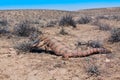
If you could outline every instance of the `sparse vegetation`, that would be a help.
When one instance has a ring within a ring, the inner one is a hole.
[[[29,38],[31,41],[35,41],[38,37],[38,36],[42,34],[42,32],[39,33],[39,34],[36,32],[32,33],[29,37]]]
[[[95,21],[93,24],[97,26],[98,26],[99,30],[107,31],[112,29],[111,28],[109,24],[99,22],[99,20]]]
[[[111,20],[115,20],[120,21],[120,16],[116,15],[113,15],[108,18]]]
[[[111,35],[109,39],[109,41],[113,43],[116,42],[120,42],[120,28],[115,28],[111,30]]]
[[[120,75],[119,77],[120,71],[119,72],[120,50],[120,29],[119,25],[120,23],[119,18],[117,19],[118,16],[120,16],[120,7],[119,9],[113,8],[107,8],[105,9],[100,9],[73,11],[50,10],[36,10],[32,9],[28,10],[1,10],[0,13],[0,21],[4,22],[5,23],[0,23],[0,79],[5,80],[9,79],[11,80],[15,80],[20,79],[18,80],[30,79],[51,80],[60,80],[58,79],[65,80],[120,80]],[[76,28],[72,28],[74,27],[70,25],[64,25],[59,26],[60,18],[62,19],[61,15],[62,16],[66,14],[68,14],[72,15],[72,19],[75,20]],[[76,21],[80,19],[80,15],[89,16],[92,18],[92,21],[88,22],[87,23],[83,21],[83,24],[80,24]],[[95,22],[93,26],[92,24],[91,26],[92,22],[96,21],[96,16],[102,15],[100,20],[99,18],[99,24],[95,26]],[[107,24],[110,29],[99,28],[99,25],[103,24]],[[39,30],[43,32],[43,38],[40,31],[39,33]],[[22,24],[23,28],[19,29]],[[25,27],[26,31],[21,31],[19,30],[24,30]],[[25,26],[30,26],[26,29]],[[7,24],[6,25],[6,21],[3,20],[7,20]],[[24,20],[22,19],[26,20],[28,21],[22,21]],[[13,75],[16,74],[16,77]],[[15,28],[17,29],[15,32]],[[27,36],[25,35],[23,34],[27,34]],[[111,16],[114,15],[116,16]],[[13,33],[15,34],[10,34]]]
[[[31,34],[35,32],[39,32],[38,33],[40,32],[37,28],[33,27],[31,27],[28,21],[24,21],[20,22],[17,26],[14,27],[14,32],[13,33],[18,36],[27,37]]]
[[[0,26],[0,34],[5,35],[3,34],[9,33],[9,30],[7,26]]]
[[[96,76],[100,75],[100,72],[97,66],[96,65],[93,65],[89,66],[86,70],[86,71],[88,74],[88,75],[92,76]]]
[[[76,47],[80,47],[81,46],[86,45],[86,47],[98,48],[102,48],[103,46],[101,42],[97,40],[96,41],[92,40],[87,41],[89,42],[82,41],[78,41],[76,45],[75,43]]]
[[[63,35],[68,35],[68,34],[63,27],[62,27],[59,33]]]
[[[29,41],[26,41],[19,43],[14,46],[14,48],[20,51],[25,52],[30,52],[32,48],[31,42]]]
[[[95,41],[92,40],[88,41],[87,47],[88,46],[94,48],[102,48],[103,47],[101,42],[99,41]]]
[[[5,35],[3,34],[9,33],[9,30],[7,24],[8,24],[7,20],[4,19],[0,19],[0,34]]]
[[[49,21],[46,25],[46,27],[55,27],[53,26],[57,25],[57,21]]]
[[[8,21],[4,19],[0,19],[0,26],[7,26],[8,22]]]
[[[86,24],[92,21],[91,17],[87,16],[84,16],[80,17],[80,18],[77,22],[77,23],[82,24]]]
[[[101,16],[98,16],[95,18],[99,20],[100,19],[105,19],[109,20],[109,17],[104,15],[99,15]]]
[[[84,66],[85,71],[87,74],[88,75],[90,76],[88,78],[92,76],[99,76],[100,75],[100,71],[99,67],[95,64],[95,58],[93,57],[88,57],[85,59],[86,63]]]
[[[75,45],[77,50],[80,46],[80,48],[83,46],[87,47],[86,46],[87,43],[84,41],[77,41]]]
[[[60,21],[59,24],[59,26],[73,26],[71,27],[76,28],[76,22],[74,21],[72,16],[70,15],[65,15],[67,16],[63,16]]]
[[[118,15],[100,15],[102,16],[97,16],[96,19],[102,19],[111,20],[115,20],[119,21],[120,20],[120,16]]]

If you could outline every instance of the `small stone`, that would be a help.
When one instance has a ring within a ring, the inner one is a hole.
[[[109,61],[111,60],[106,58],[105,62],[111,62]]]

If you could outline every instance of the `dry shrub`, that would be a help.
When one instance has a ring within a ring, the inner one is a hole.
[[[8,22],[6,19],[0,19],[0,26],[7,26]]]
[[[39,39],[37,37],[39,36],[32,36],[34,35],[30,36],[33,37],[28,39],[30,40],[27,40],[20,42],[16,44],[15,44],[14,48],[18,50],[18,51],[25,52],[33,52],[31,51],[37,47],[33,46],[39,43]]]
[[[113,43],[116,42],[120,42],[120,28],[115,28],[111,30],[111,35],[109,39],[109,41]]]
[[[119,21],[120,20],[120,16],[116,15],[110,15],[109,18],[109,20],[115,20]]]
[[[10,32],[7,26],[0,26],[0,34],[4,35],[5,34],[10,33]]]
[[[55,27],[57,25],[58,21],[56,20],[52,21],[54,20],[49,21],[46,25],[46,27]]]
[[[73,26],[71,27],[76,28],[76,22],[74,21],[72,16],[71,15],[67,15],[65,16],[64,16],[60,19],[59,26]]]
[[[37,28],[33,27],[31,27],[29,22],[27,21],[23,21],[21,22],[18,24],[16,24],[18,25],[14,27],[14,32],[13,33],[18,36],[25,37],[31,36],[29,35],[35,32],[39,32],[38,33],[40,32]]]
[[[96,76],[100,75],[100,72],[97,66],[96,65],[92,65],[90,66],[86,69],[86,73],[87,71],[88,75],[92,76],[95,75]]]
[[[0,34],[5,35],[3,34],[10,33],[9,28],[7,25],[8,25],[8,24],[7,20],[3,19],[0,19]]]
[[[88,16],[81,16],[83,17],[79,17],[81,18],[77,20],[77,23],[82,24],[86,24],[92,21],[92,18]]]
[[[29,41],[24,41],[22,42],[17,44],[13,47],[19,51],[24,52],[30,52],[32,48],[31,42]]]
[[[100,15],[95,17],[97,18],[95,19],[105,19],[109,20],[109,17],[104,15]]]
[[[64,35],[68,35],[68,34],[63,27],[62,27],[59,33],[60,34]]]
[[[95,41],[92,40],[88,41],[87,47],[88,46],[94,48],[102,48],[103,46],[101,42],[97,40]]]
[[[85,72],[88,73],[86,74],[90,76],[88,78],[92,76],[96,76],[96,77],[100,75],[101,73],[100,68],[99,70],[99,66],[96,65],[96,61],[95,58],[89,57],[88,57],[84,60],[86,61],[84,65]]]
[[[118,15],[99,15],[101,16],[97,16],[96,19],[102,19],[111,20],[115,20],[119,21],[120,20],[120,16]]]
[[[75,44],[77,48],[78,47],[86,45],[86,47],[98,48],[102,48],[103,46],[102,42],[101,42],[98,40],[90,40],[86,42],[84,41],[77,41],[77,44]]]
[[[91,24],[98,26],[99,30],[106,31],[112,30],[111,29],[110,25],[105,23],[99,22],[99,20],[97,20],[93,23]]]

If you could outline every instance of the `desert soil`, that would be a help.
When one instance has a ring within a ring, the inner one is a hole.
[[[69,58],[71,59],[65,60],[61,58],[63,57],[59,56],[56,56],[56,55],[43,52],[39,53],[40,52],[28,52],[24,53],[22,52],[18,54],[12,47],[15,43],[16,42],[18,42],[24,39],[24,37],[21,37],[13,36],[9,38],[9,37],[5,35],[0,36],[0,80],[120,80],[120,42],[112,44],[111,43],[107,43],[106,40],[109,37],[110,33],[109,31],[103,31],[99,30],[96,26],[89,24],[78,24],[76,29],[74,29],[71,27],[65,26],[65,31],[68,32],[68,35],[63,35],[59,34],[60,28],[61,27],[49,27],[41,28],[41,30],[50,35],[49,36],[49,37],[53,37],[59,40],[63,43],[70,47],[71,49],[75,49],[76,48],[75,44],[79,41],[98,40],[99,40],[106,43],[104,44],[108,44],[111,49],[112,49],[112,53],[108,54],[96,54],[85,57]],[[9,21],[11,21],[9,25],[9,26],[13,26],[18,22],[17,19],[20,19],[20,16],[23,21],[23,14],[25,17],[27,13],[27,10],[24,14],[21,12],[18,13],[20,14],[19,16],[17,11],[7,11],[1,11],[1,15],[3,15],[8,18]],[[87,71],[92,66],[96,66],[99,74],[97,76],[96,74],[92,75]],[[113,21],[103,20],[103,22],[110,23],[114,25],[120,25],[120,22],[118,21]],[[35,17],[39,14],[35,13],[31,15],[34,17]],[[29,14],[29,16],[26,17],[31,17]],[[35,26],[40,26],[38,25],[37,25]],[[18,16],[13,16],[16,15]],[[28,12],[30,14],[29,11]]]

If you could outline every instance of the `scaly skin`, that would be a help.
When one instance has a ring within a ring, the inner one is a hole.
[[[88,50],[84,51],[72,50],[69,48],[65,46],[66,45],[62,43],[54,38],[49,37],[44,35],[43,35],[39,37],[40,41],[40,42],[34,46],[39,47],[45,46],[45,48],[47,51],[49,47],[53,52],[55,52],[56,55],[58,55],[62,56],[67,59],[67,58],[71,57],[75,57],[86,56],[99,52],[108,52],[108,50],[104,48],[95,48]],[[43,42],[42,45],[40,43]]]
[[[92,48],[94,49],[90,49],[85,51],[80,51],[74,50],[70,53],[66,54],[63,55],[64,58],[75,57],[79,57],[86,56],[99,52],[103,53],[101,52],[107,52],[109,51],[103,48]]]

